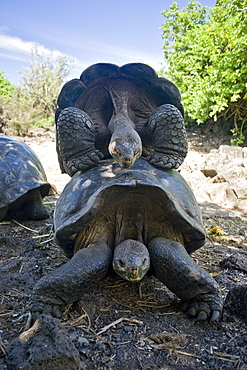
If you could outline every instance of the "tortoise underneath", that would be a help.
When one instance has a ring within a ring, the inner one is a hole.
[[[202,246],[206,241],[199,208],[193,194],[182,176],[175,170],[164,170],[156,168],[143,159],[138,159],[130,169],[124,169],[112,160],[103,161],[83,174],[78,171],[66,186],[57,203],[55,211],[55,240],[65,255],[72,258],[60,268],[45,276],[35,285],[31,298],[30,309],[33,315],[43,312],[59,317],[65,305],[82,298],[84,292],[92,289],[93,284],[97,284],[105,277],[112,267],[121,276],[130,281],[139,281],[148,270],[182,300],[184,309],[189,316],[195,317],[199,320],[217,320],[222,309],[222,299],[218,285],[212,277],[195,263],[189,254]]]

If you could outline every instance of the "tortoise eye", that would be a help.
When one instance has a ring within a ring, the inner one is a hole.
[[[117,261],[119,262],[118,263],[121,268],[124,268],[125,264],[121,259]]]
[[[145,266],[147,262],[147,258],[144,258],[143,263],[142,261],[142,266]]]

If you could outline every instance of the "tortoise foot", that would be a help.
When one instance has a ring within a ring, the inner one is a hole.
[[[40,205],[26,204],[24,208],[24,215],[27,219],[34,220],[41,220],[49,218],[49,214],[45,207],[41,203]]]
[[[85,154],[75,157],[67,161],[66,166],[68,170],[66,172],[71,176],[73,176],[77,171],[81,171],[83,172],[97,164],[104,156],[99,150],[95,149],[91,151],[90,151]]]
[[[63,172],[65,172],[71,176],[78,171],[84,171],[93,166],[103,157],[102,153],[95,148],[95,125],[89,116],[83,111],[74,107],[67,107],[59,115],[56,128],[57,142],[57,149],[60,166]]]
[[[203,294],[187,301],[181,301],[181,310],[185,312],[187,316],[195,318],[199,321],[203,321],[210,320],[210,322],[216,321],[220,316],[223,306],[223,300],[220,294],[215,295],[211,293],[207,294]]]
[[[64,308],[62,305],[54,304],[49,304],[33,299],[29,306],[29,310],[31,315],[31,323],[33,323],[38,319],[41,314],[45,314],[61,319],[63,314]]]
[[[152,114],[148,123],[149,134],[152,139],[152,146],[153,150],[147,158],[150,163],[158,167],[165,169],[177,168],[181,165],[187,154],[188,148],[187,137],[183,117],[179,110],[173,105],[169,104],[165,104],[158,107]]]
[[[147,157],[147,161],[151,164],[157,167],[159,167],[167,170],[168,169],[173,169],[171,168],[177,169],[182,163],[184,159],[183,157],[176,154],[168,154],[156,151],[152,151]]]
[[[24,215],[27,219],[34,220],[41,220],[49,218],[49,214],[42,202],[42,198],[39,190],[38,189],[34,189],[28,192],[28,201],[25,202],[23,206],[23,211]]]

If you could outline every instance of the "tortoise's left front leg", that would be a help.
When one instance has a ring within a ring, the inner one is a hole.
[[[152,145],[153,149],[148,156],[147,159],[152,165],[166,169],[177,168],[182,164],[187,154],[188,148],[187,137],[183,117],[179,110],[174,106],[170,104],[164,104],[156,109],[151,116],[148,123],[149,134],[152,140]]]
[[[204,320],[211,319],[212,322],[219,317],[222,310],[223,302],[219,287],[215,280],[207,272],[197,265],[189,255],[184,247],[180,243],[160,237],[152,239],[148,246],[153,271],[155,276],[161,281],[182,300],[184,308],[188,316],[197,317],[198,320]]]
[[[82,249],[77,252],[69,261],[57,269],[39,280],[34,287],[30,300],[29,306],[31,313],[34,317],[41,313],[51,314],[53,316],[60,318],[62,315],[63,308],[68,304],[76,301],[82,298],[83,294],[99,283],[105,276],[109,270],[112,260],[112,251],[108,245],[104,242],[98,242],[98,243]]]

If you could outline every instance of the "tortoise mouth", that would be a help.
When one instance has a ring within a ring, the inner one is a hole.
[[[142,280],[145,275],[147,271],[138,271],[135,273],[134,273],[130,271],[124,270],[126,271],[122,271],[116,270],[114,267],[115,272],[121,277],[128,281],[133,282],[138,282]]]
[[[139,277],[137,278],[129,278],[128,281],[133,282],[137,282],[141,281],[143,277]]]
[[[128,161],[123,161],[121,162],[121,166],[124,168],[129,168],[134,164],[134,160],[126,160]]]
[[[116,160],[121,167],[125,168],[129,168],[133,165],[137,158],[133,153],[132,157],[131,155],[125,156],[115,152],[111,152],[112,157]]]

